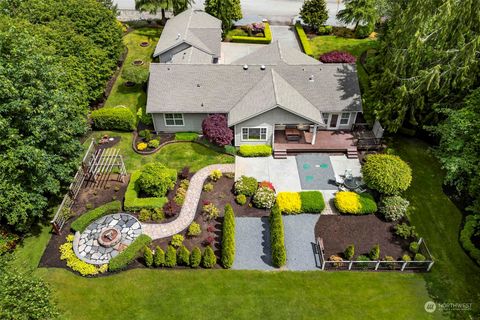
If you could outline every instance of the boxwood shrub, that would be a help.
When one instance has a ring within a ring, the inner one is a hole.
[[[313,57],[313,51],[310,44],[309,40],[301,24],[297,22],[295,26],[296,31],[299,39],[302,45],[304,53],[309,56]]]
[[[75,231],[82,232],[94,221],[98,219],[103,216],[110,214],[117,213],[121,211],[121,201],[113,201],[89,211],[85,213],[78,218],[71,224],[71,228]]]
[[[398,194],[406,190],[410,186],[412,179],[412,172],[410,166],[399,157],[394,155],[382,154],[376,154],[366,156],[366,162],[362,168],[363,179],[368,187],[376,190],[383,194],[394,195]]]
[[[324,201],[323,194],[319,191],[303,191],[299,193],[301,202],[301,212],[306,213],[321,213],[325,207],[325,203]]]
[[[474,260],[480,265],[480,248],[476,247],[471,238],[475,236],[480,236],[480,215],[468,215],[465,220],[465,224],[460,234],[460,241],[463,247]]]
[[[336,194],[334,199],[334,203],[336,207],[341,213],[348,214],[366,214],[373,213],[377,211],[377,206],[372,196],[368,193],[357,194],[357,193],[349,191],[341,191]]]
[[[231,39],[232,42],[241,43],[265,44],[267,44],[271,43],[272,39],[272,35],[270,27],[268,23],[264,23],[265,27],[264,31],[265,35],[265,37],[261,37],[241,36],[232,36]]]
[[[165,196],[168,191],[173,189],[175,185],[177,178],[177,173],[175,169],[168,168],[163,164],[158,162],[154,162],[148,164],[143,167],[136,183],[139,187],[145,194],[149,196],[160,197]]]
[[[284,230],[283,221],[282,217],[281,212],[277,204],[272,208],[269,219],[270,225],[271,250],[272,252],[272,262],[275,267],[283,267],[286,263],[286,250],[284,242]]]
[[[114,272],[112,271],[117,271],[125,268],[132,262],[137,258],[143,248],[151,243],[152,239],[148,236],[144,234],[141,234],[124,250],[110,260],[109,265],[109,271]]]
[[[126,211],[134,212],[138,212],[143,208],[149,209],[162,208],[167,201],[167,197],[157,197],[139,198],[140,189],[136,182],[140,176],[141,171],[136,171],[132,173],[130,179],[125,195],[124,207]]]
[[[267,157],[271,155],[272,153],[272,147],[268,145],[240,145],[238,154],[244,157]]]
[[[120,107],[116,108],[103,108],[96,110],[91,113],[91,119],[93,123],[94,128],[98,130],[113,130],[132,131],[135,129],[136,121],[135,115],[127,108]]]
[[[231,205],[227,204],[225,207],[224,216],[222,235],[222,240],[221,244],[222,248],[222,254],[221,258],[222,266],[227,269],[232,267],[234,261],[235,255],[235,218],[233,209]]]

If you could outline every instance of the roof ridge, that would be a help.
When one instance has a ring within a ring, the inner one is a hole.
[[[279,76],[277,72],[276,73],[272,67],[271,71],[272,81],[274,93],[276,103],[278,104],[279,103],[279,99],[277,89],[277,85],[275,79],[277,75]]]

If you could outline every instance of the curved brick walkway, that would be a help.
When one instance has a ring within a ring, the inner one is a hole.
[[[198,203],[202,190],[204,182],[212,171],[218,169],[224,173],[229,172],[234,172],[235,167],[234,164],[215,164],[203,168],[194,175],[191,180],[186,195],[184,203],[178,217],[174,221],[164,224],[150,224],[142,223],[143,233],[151,237],[153,240],[168,237],[176,234],[187,228],[194,221]]]

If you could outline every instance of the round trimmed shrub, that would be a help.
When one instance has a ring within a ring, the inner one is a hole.
[[[377,243],[371,250],[369,254],[370,259],[373,260],[379,260],[380,256],[380,247]]]
[[[269,209],[274,205],[275,201],[275,192],[271,189],[267,187],[260,187],[256,192],[253,198],[253,202],[256,207],[258,208]]]
[[[244,205],[245,205],[247,201],[247,197],[245,195],[241,194],[240,194],[238,195],[237,195],[235,199],[238,204],[243,206]]]
[[[165,196],[168,191],[173,189],[177,178],[177,174],[176,170],[168,168],[160,163],[151,163],[144,166],[138,179],[136,182],[138,187],[148,196],[159,197]]]
[[[347,52],[337,51],[333,51],[322,54],[320,57],[320,61],[324,63],[355,63],[356,61],[356,57],[351,54]]]
[[[216,265],[217,261],[217,259],[211,246],[207,246],[205,250],[204,251],[202,259],[202,266],[205,268],[212,268]]]
[[[419,253],[416,253],[414,257],[414,261],[425,261],[426,259],[427,258],[423,255]]]
[[[160,141],[157,139],[153,139],[148,142],[148,147],[153,148],[158,148],[160,144]]]
[[[347,247],[344,252],[344,256],[346,260],[350,260],[354,257],[355,249],[354,245],[353,244],[348,246]]]
[[[188,235],[191,236],[197,236],[201,234],[202,230],[201,231],[201,226],[196,222],[192,222],[189,227],[188,230]]]
[[[406,262],[411,261],[411,259],[410,255],[406,254],[402,256],[402,260]]]
[[[377,211],[377,207],[375,202],[373,198],[374,197],[367,193],[358,194],[354,192],[348,191],[342,191],[336,193],[334,200],[335,207],[342,213],[347,214],[368,214],[373,213]]]
[[[418,242],[414,241],[410,243],[409,248],[410,252],[414,253],[414,254],[418,253],[419,249],[419,245]]]
[[[234,188],[236,194],[242,194],[246,196],[253,196],[257,190],[258,186],[258,183],[256,179],[252,177],[242,176],[241,176],[239,180],[236,181]]]
[[[202,254],[201,250],[197,247],[195,247],[192,251],[191,255],[190,256],[190,266],[193,268],[198,268],[201,262]]]
[[[399,196],[389,196],[387,197],[383,197],[380,203],[379,212],[383,214],[387,221],[397,221],[403,218],[407,211],[409,205],[409,201]]]
[[[94,110],[91,114],[91,119],[93,122],[93,127],[98,130],[114,130],[131,131],[135,129],[136,122],[135,115],[127,108],[100,108],[102,109]]]
[[[384,194],[392,195],[396,195],[406,190],[410,186],[412,179],[412,172],[410,166],[398,156],[384,154],[368,155],[365,164],[362,168],[362,173],[364,181],[369,188],[374,189]]]

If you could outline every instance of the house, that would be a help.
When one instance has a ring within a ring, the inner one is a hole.
[[[220,113],[227,116],[229,126],[234,132],[234,146],[246,144],[268,144],[273,146],[277,157],[284,157],[289,152],[316,150],[346,152],[351,155],[356,154],[356,148],[352,151],[353,136],[336,134],[340,131],[351,130],[362,108],[361,97],[356,68],[354,64],[323,64],[295,49],[284,47],[278,42],[273,42],[230,64],[222,64],[195,62],[190,58],[190,63],[181,63],[174,57],[170,63],[152,63],[150,67],[150,77],[148,87],[147,112],[152,115],[155,131],[160,132],[201,131],[202,121],[210,114]],[[190,11],[187,16],[195,17],[195,11]],[[187,50],[195,50],[193,46]]]
[[[153,56],[154,58],[158,58],[160,63],[168,63],[183,64],[187,63],[202,64],[206,64],[217,63],[220,56],[221,40],[222,32],[220,20],[200,10],[189,9],[168,20],[161,34],[161,38],[156,47]]]

